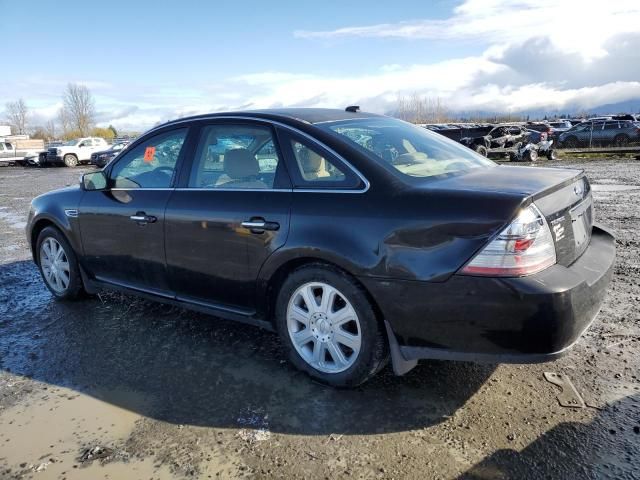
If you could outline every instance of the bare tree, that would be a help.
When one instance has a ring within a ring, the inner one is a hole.
[[[447,109],[440,97],[433,98],[414,93],[408,98],[400,95],[397,100],[396,111],[396,116],[400,119],[414,123],[441,123],[449,121],[449,114]]]
[[[74,129],[80,132],[82,136],[88,135],[95,120],[95,106],[93,98],[89,90],[86,86],[69,83],[63,97],[63,113],[67,119],[67,123]]]
[[[6,114],[8,122],[13,126],[17,134],[25,134],[26,132],[28,111],[27,105],[21,97],[20,99],[14,102],[8,102],[6,105]]]
[[[49,120],[45,125],[44,130],[46,134],[48,140],[55,139],[56,137],[56,124],[54,120]]]
[[[62,132],[61,132],[63,136],[67,134],[70,130],[70,127],[69,116],[63,105],[63,107],[58,111],[58,121],[60,125]]]

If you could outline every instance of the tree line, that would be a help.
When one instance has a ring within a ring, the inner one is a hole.
[[[95,102],[89,89],[83,85],[69,83],[62,95],[62,106],[57,114],[57,118],[48,121],[43,125],[29,126],[29,110],[25,101],[21,98],[16,101],[8,102],[5,106],[5,120],[12,128],[13,133],[21,135],[29,133],[31,138],[49,141],[55,139],[61,139],[66,140],[89,136],[101,137],[110,140],[118,136],[117,130],[111,125],[106,128],[96,127],[96,117]]]

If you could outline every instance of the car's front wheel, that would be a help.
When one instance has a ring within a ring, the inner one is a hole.
[[[72,300],[80,297],[84,291],[78,263],[75,253],[62,233],[54,227],[45,227],[39,235],[36,243],[37,261],[41,274],[47,287],[57,299],[66,300]]]
[[[365,291],[351,277],[339,270],[327,266],[311,265],[295,270],[284,282],[277,298],[276,313],[277,328],[292,363],[298,368],[321,382],[340,387],[354,387],[364,382],[380,370],[387,360],[387,345],[383,331]]]

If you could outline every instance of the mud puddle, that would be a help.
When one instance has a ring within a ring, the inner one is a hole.
[[[173,476],[167,466],[155,466],[151,458],[142,460],[131,458],[127,452],[119,450],[117,446],[129,436],[140,416],[132,412],[64,387],[46,387],[35,395],[3,412],[0,418],[0,458],[10,471],[4,470],[8,478],[20,478],[57,479],[130,478],[147,478],[169,479]],[[86,450],[110,452],[110,455],[95,459],[81,458]],[[135,397],[135,393],[123,392],[120,394]],[[141,403],[145,399],[136,399]]]

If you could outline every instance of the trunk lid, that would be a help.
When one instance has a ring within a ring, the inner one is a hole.
[[[473,191],[477,194],[484,192],[521,198],[522,202],[531,199],[545,217],[550,227],[556,248],[557,263],[564,266],[570,265],[584,252],[590,241],[594,216],[593,209],[593,202],[590,185],[582,170],[572,169],[508,166],[499,166],[494,168],[478,169],[437,181],[425,186],[427,188]]]

